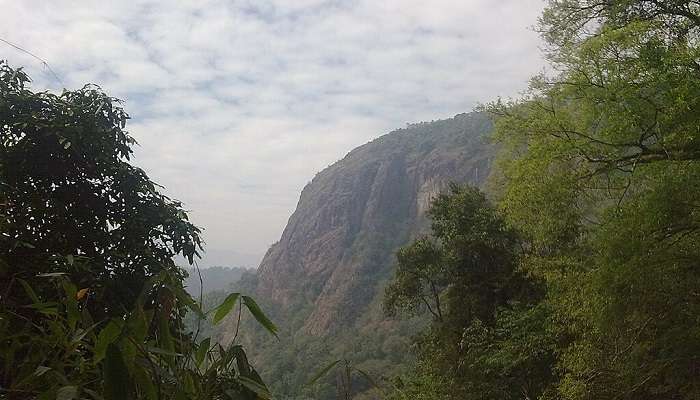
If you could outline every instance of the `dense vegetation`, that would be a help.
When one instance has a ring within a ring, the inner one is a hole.
[[[700,3],[693,1],[622,0],[618,1],[550,0],[540,25],[556,75],[535,77],[529,95],[520,101],[494,103],[485,108],[496,117],[495,137],[503,146],[492,188],[494,207],[466,188],[440,198],[433,207],[433,235],[400,250],[396,279],[386,292],[389,311],[427,306],[435,319],[419,339],[419,360],[394,396],[409,399],[506,399],[525,398],[602,399],[695,399],[700,397],[700,106]]]
[[[406,224],[418,200],[411,179],[390,180],[401,174],[387,174],[372,207],[371,230],[376,236],[361,236],[339,259],[355,269],[353,285],[335,287],[362,298],[339,301],[310,325],[324,281],[294,282],[301,292],[284,298],[289,304],[275,311],[286,323],[280,333],[252,298],[220,288],[195,300],[186,290],[196,288],[200,277],[177,267],[172,257],[182,257],[192,265],[202,249],[199,229],[190,223],[180,203],[161,194],[159,187],[129,161],[134,141],[125,129],[128,116],[117,101],[93,86],[57,94],[32,92],[25,72],[0,62],[0,399],[150,399],[271,398],[267,387],[250,363],[241,343],[255,347],[276,391],[286,398],[495,399],[699,399],[700,391],[700,2],[692,0],[549,0],[539,24],[553,72],[535,77],[525,98],[485,105],[495,124],[494,135],[500,154],[486,195],[473,187],[454,185],[431,202],[431,231],[398,250],[393,278],[382,267],[397,247],[419,229]],[[385,157],[356,158],[357,168],[344,175],[351,184]],[[327,325],[336,309],[349,320],[323,338],[310,328]],[[317,207],[297,218],[300,227],[325,228],[307,217],[322,209],[327,198],[314,191]],[[320,213],[345,236],[354,214],[338,222],[338,214]],[[255,291],[258,277],[248,273],[237,288]],[[238,333],[257,330],[272,332],[275,341]],[[436,159],[431,136],[417,148]],[[406,318],[403,323],[390,322],[377,312],[383,307],[389,317]],[[336,184],[331,174],[319,177],[329,188]],[[385,145],[394,149],[401,139],[395,134]],[[360,302],[368,314],[356,316]]]
[[[413,376],[406,382],[398,381],[397,398],[427,398],[456,399],[479,398],[538,398],[551,374],[552,349],[543,327],[543,310],[540,304],[543,294],[540,285],[528,278],[518,265],[522,244],[515,233],[489,204],[484,195],[476,189],[454,186],[449,193],[442,194],[434,201],[431,212],[433,236],[419,239],[399,251],[396,278],[386,289],[385,306],[390,315],[400,311],[414,312],[424,307],[432,316],[432,325],[416,340],[419,356]]]
[[[28,76],[21,70],[0,62],[0,332],[0,397],[11,399],[29,398],[50,399],[205,399],[229,397],[252,399],[269,397],[269,393],[237,342],[225,348],[184,329],[183,318],[188,310],[205,319],[200,307],[183,288],[184,271],[175,265],[173,257],[179,254],[192,263],[201,250],[200,230],[189,222],[179,202],[162,195],[144,172],[129,163],[134,141],[124,129],[128,116],[118,102],[93,85],[58,95],[30,91]],[[214,324],[223,319],[237,304],[246,306],[271,332],[275,329],[250,297],[233,294],[212,311]]]
[[[384,391],[385,379],[403,371],[413,356],[404,350],[410,345],[410,337],[425,325],[424,318],[409,318],[391,324],[383,315],[380,301],[382,293],[377,293],[367,312],[351,327],[339,330],[332,335],[322,336],[309,334],[301,328],[305,317],[313,311],[313,305],[293,305],[291,314],[280,313],[278,305],[266,298],[256,296],[262,306],[279,326],[279,338],[271,338],[252,320],[244,315],[240,324],[242,333],[238,339],[248,347],[256,350],[249,355],[257,364],[265,367],[261,374],[276,399],[333,399],[337,398],[374,399]],[[227,342],[239,323],[237,319],[229,317],[219,325],[202,324],[202,330],[223,343]],[[232,285],[232,290],[238,292],[255,292],[255,287],[251,282],[257,278],[252,274],[245,274],[240,282]],[[215,306],[221,301],[223,293],[214,291],[204,295],[204,310]],[[319,375],[325,368],[332,364],[332,368]],[[387,249],[384,254],[390,255],[394,252]],[[345,368],[350,368],[349,378]],[[373,274],[370,279],[378,277]]]

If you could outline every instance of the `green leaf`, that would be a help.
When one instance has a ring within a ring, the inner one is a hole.
[[[76,398],[78,390],[77,391],[77,386],[64,386],[57,391],[56,396],[56,400],[71,400]]]
[[[114,320],[112,320],[101,330],[99,334],[95,345],[94,356],[94,362],[97,363],[101,361],[105,357],[106,351],[109,345],[113,343],[118,337],[121,333],[121,326]]]
[[[114,343],[108,346],[104,367],[104,396],[106,400],[122,400],[131,398],[131,392],[132,382],[129,376],[128,371],[118,347]]]
[[[240,384],[253,392],[263,399],[268,400],[272,398],[271,394],[265,385],[255,381],[247,377],[243,376],[238,376],[237,378]]]
[[[204,319],[206,317],[200,307],[190,294],[185,291],[181,286],[172,286],[171,289],[179,301],[192,311],[200,318]]]
[[[132,312],[127,321],[127,325],[132,333],[136,341],[140,342],[144,341],[148,332],[148,321],[144,312],[141,306],[139,304]]]
[[[21,279],[16,279],[18,280],[25,290],[25,291],[34,303],[41,303],[41,301],[37,295],[31,287],[25,280]]]
[[[230,312],[234,306],[240,295],[239,293],[230,293],[227,297],[222,303],[222,304],[217,307],[212,322],[215,325],[225,318]]]
[[[136,363],[134,374],[133,374],[135,383],[138,393],[137,399],[153,400],[157,400],[157,393],[156,388],[152,380],[152,378],[144,368]]]
[[[255,301],[251,297],[247,296],[241,296],[244,304],[259,323],[269,332],[279,339],[278,334],[277,336],[278,328],[274,324],[264,313]]]
[[[334,361],[322,369],[317,373],[314,376],[307,384],[308,385],[312,385],[315,383],[324,376],[333,368],[339,363],[342,361],[340,359]]]
[[[58,277],[63,276],[68,274],[64,272],[54,272],[52,273],[46,273],[38,274],[37,277],[47,277],[49,278],[54,277]]]
[[[184,355],[183,354],[153,346],[148,346],[147,349],[149,353],[158,354],[170,357],[181,357]]]
[[[197,367],[201,366],[205,359],[210,347],[210,338],[206,338],[200,342],[199,346],[195,355],[195,359]]]
[[[134,339],[129,337],[124,337],[118,342],[118,346],[122,355],[122,358],[126,364],[129,371],[130,375],[133,375],[134,366],[138,350],[132,341],[130,341]]]
[[[34,373],[35,376],[40,376],[47,372],[48,371],[52,368],[41,365],[37,367]]]
[[[239,373],[242,375],[248,376],[251,371],[251,367],[248,361],[247,356],[241,345],[234,345],[228,348],[227,353],[231,355],[235,358]]]
[[[78,304],[77,288],[69,280],[65,279],[61,281],[66,297],[64,304],[68,317],[68,323],[71,330],[74,330],[78,321],[80,320],[80,310]]]
[[[43,314],[48,315],[53,315],[57,316],[58,314],[58,303],[54,302],[48,302],[44,303],[39,303],[30,305],[29,307],[34,309]]]
[[[160,312],[158,316],[158,345],[168,352],[174,352],[175,350],[174,340],[170,330],[171,326],[169,316],[162,312]]]
[[[85,330],[79,329],[76,331],[71,339],[71,343],[76,343],[80,341],[89,333],[96,327],[100,324],[96,323],[91,326]]]

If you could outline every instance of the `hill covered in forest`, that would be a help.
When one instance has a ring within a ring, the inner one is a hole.
[[[384,316],[381,307],[384,287],[393,274],[396,250],[427,230],[426,212],[432,199],[452,182],[481,186],[489,173],[494,151],[484,136],[491,130],[491,121],[482,113],[469,113],[438,121],[414,124],[392,132],[353,150],[344,158],[317,174],[303,190],[296,208],[278,242],[269,249],[256,273],[246,274],[240,284],[241,290],[252,294],[261,301],[281,330],[280,340],[266,340],[264,335],[257,335],[251,353],[265,369],[266,379],[282,398],[301,396],[303,391],[312,389],[302,387],[319,367],[335,359],[346,359],[377,377],[389,375],[409,356],[406,352],[411,337],[424,322],[419,318],[405,321],[391,320]],[[236,320],[225,322],[219,338],[224,342],[231,341],[236,331]],[[321,397],[330,397],[334,393],[330,381],[312,390]]]

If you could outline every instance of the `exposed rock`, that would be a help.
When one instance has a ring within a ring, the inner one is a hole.
[[[482,113],[459,114],[451,119],[414,125],[392,132],[353,150],[344,158],[321,172],[303,189],[296,210],[291,217],[279,241],[271,247],[263,259],[257,274],[256,295],[280,308],[275,313],[278,319],[303,307],[310,310],[299,329],[306,333],[319,336],[332,335],[337,329],[350,326],[382,290],[376,286],[384,283],[392,271],[395,250],[426,229],[425,213],[433,197],[451,182],[481,185],[488,174],[493,152],[483,135],[491,129],[491,122]]]

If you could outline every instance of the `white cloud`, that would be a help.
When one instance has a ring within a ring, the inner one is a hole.
[[[184,201],[195,222],[204,227],[211,255],[203,264],[235,264],[265,251],[279,236],[298,199],[299,192],[314,174],[359,145],[404,123],[448,117],[499,96],[513,96],[526,87],[528,77],[543,67],[537,35],[530,30],[543,6],[541,0],[402,1],[322,1],[318,0],[252,1],[107,2],[35,1],[4,3],[0,23],[0,36],[46,59],[70,89],[92,81],[123,100],[133,119],[129,128],[140,143],[136,160],[155,180],[166,186],[167,192]],[[37,89],[57,89],[61,86],[33,58],[0,44],[0,57],[27,68]]]

